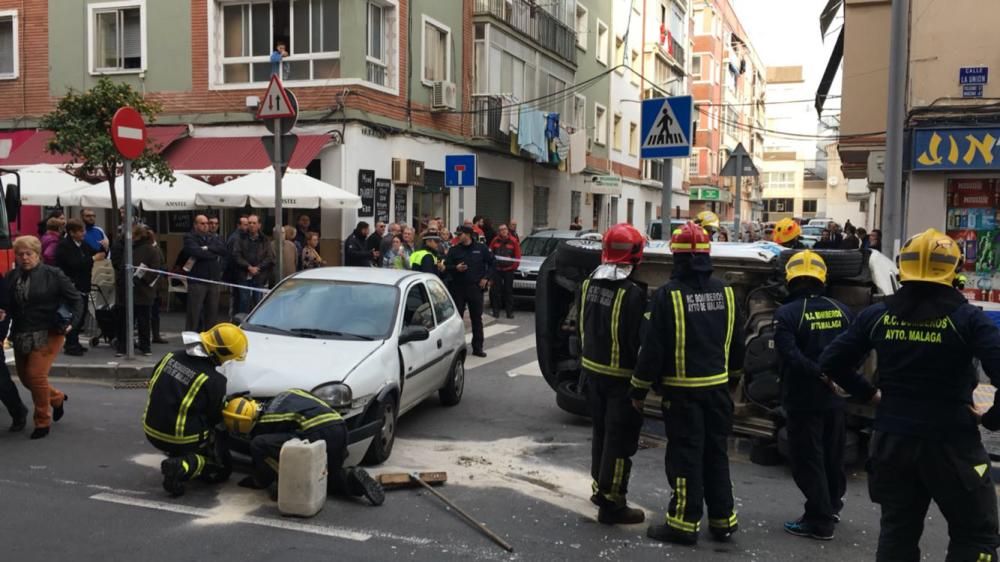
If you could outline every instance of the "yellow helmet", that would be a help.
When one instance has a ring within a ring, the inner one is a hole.
[[[236,325],[229,323],[221,323],[204,332],[200,333],[200,339],[205,350],[221,364],[231,360],[243,361],[246,357],[248,342],[245,333]]]
[[[944,233],[932,228],[912,237],[903,245],[897,258],[897,263],[901,282],[918,281],[934,283],[951,286],[956,275],[961,268],[964,260],[961,250],[957,242]]]
[[[772,237],[773,242],[780,244],[785,244],[793,240],[801,235],[801,227],[797,222],[790,218],[786,218],[781,220],[775,225]]]
[[[709,228],[720,229],[720,220],[717,214],[711,211],[702,211],[696,215],[695,223],[705,228]]]
[[[226,427],[230,432],[240,434],[249,434],[254,426],[260,406],[257,402],[251,399],[242,396],[231,399],[227,402],[223,410],[223,420]]]
[[[810,277],[816,279],[825,284],[827,275],[827,267],[822,257],[816,252],[809,250],[805,250],[796,253],[791,257],[785,267],[786,273],[786,282],[790,282],[794,279],[804,277]]]

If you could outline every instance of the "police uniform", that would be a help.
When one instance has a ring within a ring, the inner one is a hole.
[[[471,345],[474,353],[482,353],[484,342],[483,324],[482,319],[484,304],[483,290],[480,286],[480,280],[490,279],[493,273],[494,261],[492,255],[486,246],[478,242],[473,242],[467,246],[460,243],[450,248],[445,259],[446,269],[450,276],[449,288],[456,305],[459,316],[463,316],[468,306],[473,334]],[[457,266],[463,262],[468,268],[464,271],[458,271]]]
[[[650,388],[657,387],[663,397],[662,407],[668,442],[665,461],[666,471],[673,493],[666,516],[666,525],[648,530],[651,537],[691,544],[697,541],[704,501],[708,508],[710,530],[716,538],[725,539],[738,528],[728,462],[727,441],[732,429],[733,404],[728,387],[730,375],[742,369],[743,337],[733,290],[716,279],[705,276],[677,275],[679,256],[675,253],[675,278],[656,291],[651,300],[647,333],[644,337],[632,383],[632,398],[642,400]],[[702,231],[707,252],[707,234]],[[668,533],[671,538],[654,535]]]
[[[846,306],[832,299],[821,296],[822,290],[822,285],[782,306],[775,313],[775,346],[781,360],[782,404],[787,416],[787,428],[793,478],[806,499],[804,514],[800,521],[787,524],[789,532],[823,538],[832,538],[835,521],[843,506],[842,499],[846,489],[846,478],[843,467],[843,453],[845,445],[845,424],[844,401],[827,383],[817,362],[821,353],[837,336],[846,331],[852,320],[852,315]]]
[[[148,440],[158,449],[181,461],[180,481],[185,481],[201,476],[210,481],[216,482],[225,480],[231,472],[231,462],[223,431],[218,431],[226,395],[226,378],[216,370],[212,359],[190,355],[182,349],[165,355],[156,366],[149,384],[148,400],[143,416],[143,428]]]
[[[972,359],[977,357],[993,385],[1000,386],[1000,332],[987,316],[951,287],[954,271],[947,275],[936,272],[935,267],[956,268],[963,259],[957,245],[944,234],[930,230],[908,241],[900,252],[900,276],[904,286],[897,293],[863,311],[848,331],[829,345],[820,358],[821,369],[849,391],[865,398],[875,393],[863,380],[854,381],[854,367],[873,349],[877,354],[881,398],[876,411],[868,464],[870,497],[883,508],[877,560],[920,560],[919,542],[930,501],[934,500],[948,523],[950,540],[947,560],[997,561],[998,531],[996,491],[990,476],[990,459],[982,444],[976,415],[972,412],[973,392],[978,382]],[[982,417],[982,424],[990,430],[1000,429],[1000,408],[995,405]],[[841,382],[859,382],[855,391]]]
[[[646,303],[646,290],[629,279],[616,280],[596,278],[592,275],[583,282],[577,296],[578,328],[581,341],[582,366],[593,428],[591,473],[593,478],[594,503],[603,506],[624,508],[632,463],[631,458],[637,451],[639,435],[643,422],[642,414],[632,407],[629,394],[640,343],[639,332]]]
[[[427,249],[421,249],[410,255],[410,270],[433,274],[440,276],[440,272],[437,267],[438,259],[434,252]]]

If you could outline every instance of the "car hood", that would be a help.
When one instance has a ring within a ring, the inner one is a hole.
[[[342,382],[348,379],[357,366],[370,356],[384,344],[384,340],[368,341],[329,339],[313,339],[245,331],[248,338],[248,353],[245,362],[228,362],[223,370],[228,380],[227,393],[249,392],[254,397],[269,397],[291,388],[311,390],[320,385],[331,382]]]

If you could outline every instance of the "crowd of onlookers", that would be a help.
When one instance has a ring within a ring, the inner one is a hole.
[[[849,250],[856,249],[860,250],[867,249],[881,250],[881,232],[877,228],[868,233],[864,228],[856,228],[848,219],[842,229],[836,222],[829,222],[821,233],[820,238],[814,245],[814,249],[845,249]]]

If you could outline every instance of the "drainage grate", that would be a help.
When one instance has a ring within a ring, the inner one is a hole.
[[[124,379],[117,379],[113,385],[113,389],[117,390],[122,389],[143,389],[148,388],[149,379],[145,378],[128,378]]]

